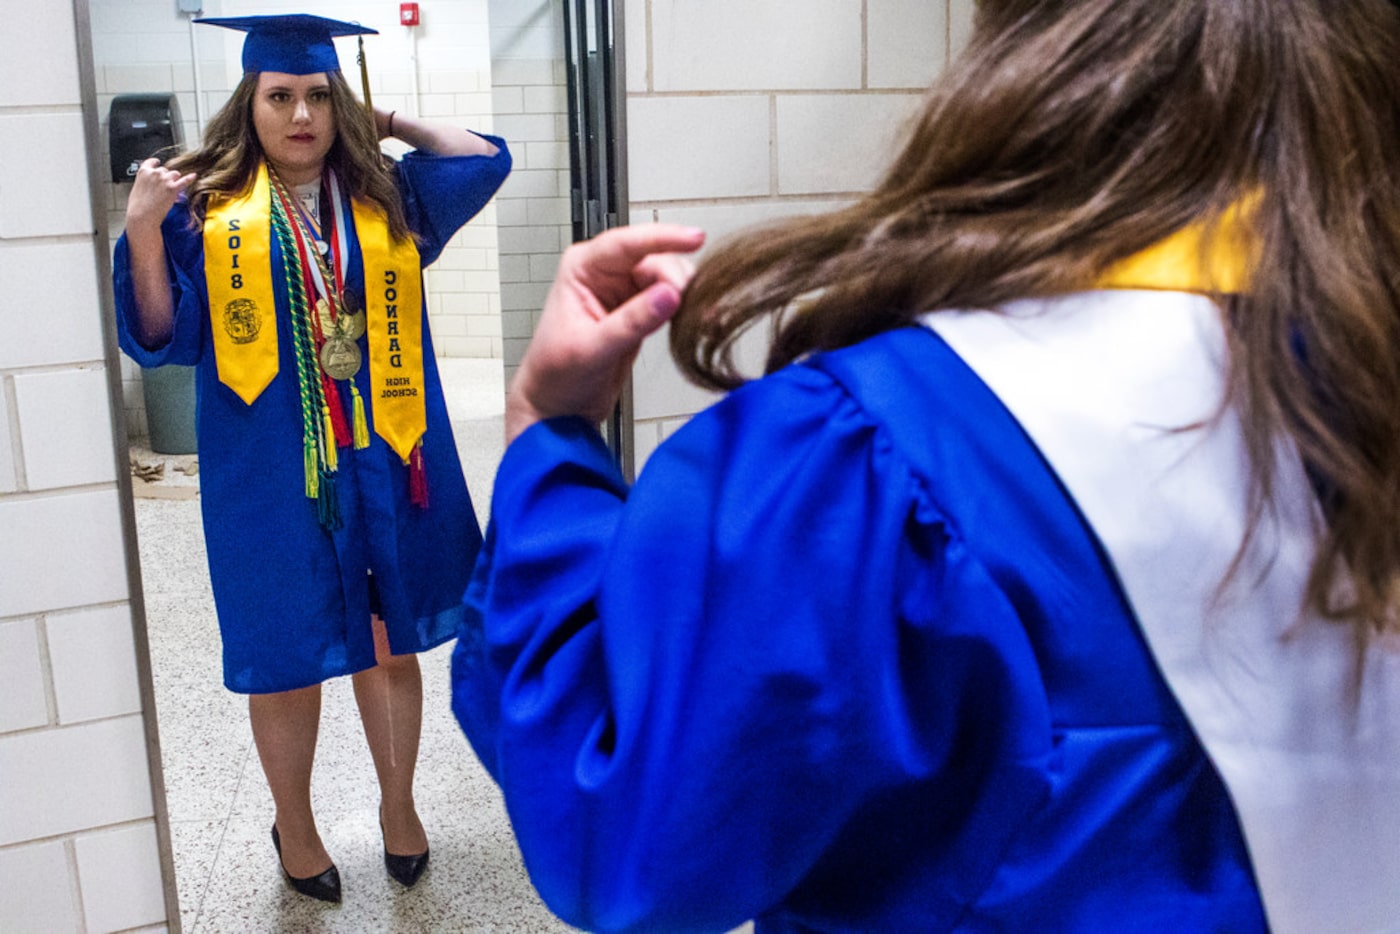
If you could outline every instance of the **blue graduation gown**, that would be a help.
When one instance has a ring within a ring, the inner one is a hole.
[[[134,336],[136,311],[128,248],[124,235],[115,249],[114,274],[119,337],[121,348],[141,366],[196,365],[196,425],[201,472],[201,501],[212,588],[222,636],[225,685],[243,693],[283,692],[374,666],[366,571],[373,571],[392,652],[418,652],[452,638],[465,613],[460,599],[469,572],[463,563],[476,553],[482,539],[461,471],[423,308],[423,351],[427,428],[422,442],[430,505],[424,510],[410,503],[407,470],[396,453],[374,432],[367,363],[354,378],[364,400],[371,440],[368,449],[340,448],[336,485],[342,527],[331,534],[318,523],[316,502],[306,497],[301,443],[302,417],[285,290],[275,289],[280,371],[250,406],[219,381],[210,330],[201,230],[190,227],[188,207],[182,198],[162,222],[176,307],[173,336],[166,345],[147,349]],[[453,234],[488,203],[510,170],[511,158],[503,140],[487,136],[500,150],[495,156],[441,157],[411,151],[399,162],[396,177],[424,267],[435,260]],[[357,238],[350,236],[346,286],[363,294],[363,266]],[[274,283],[284,281],[280,249],[272,245]],[[348,417],[350,396],[341,386]]]
[[[815,358],[743,387],[687,424],[654,453],[634,488],[625,486],[595,430],[575,418],[535,424],[508,448],[496,479],[490,526],[468,598],[484,615],[468,617],[453,657],[454,711],[478,754],[499,782],[532,880],[552,910],[585,929],[725,930],[755,916],[757,931],[1262,931],[1267,924],[1232,800],[1155,664],[1101,545],[1052,470],[1002,403],[936,333],[911,327]]]

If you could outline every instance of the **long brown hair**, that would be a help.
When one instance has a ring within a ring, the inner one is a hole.
[[[196,172],[196,179],[188,193],[193,221],[201,224],[210,198],[241,193],[251,187],[258,164],[264,155],[253,125],[253,107],[260,73],[246,73],[225,105],[208,121],[201,147],[170,160],[169,167],[182,172]],[[410,236],[402,203],[380,150],[376,128],[366,108],[357,100],[340,70],[327,73],[336,137],[325,159],[352,197],[375,204],[387,214],[391,232],[398,238]]]
[[[1306,597],[1310,609],[1355,623],[1359,633],[1400,630],[1395,611],[1400,569],[1400,11],[1385,0],[982,0],[970,45],[932,89],[904,147],[876,189],[844,211],[769,226],[724,244],[702,263],[671,329],[672,352],[683,372],[702,385],[726,390],[744,381],[734,356],[738,336],[763,319],[773,323],[768,372],[812,352],[844,346],[910,322],[924,310],[996,306],[1008,300],[1082,290],[1111,264],[1257,193],[1253,221],[1261,252],[1248,293],[1221,299],[1232,351],[1229,398],[1241,411],[1253,461],[1256,525],[1271,503],[1273,457],[1279,438],[1293,443],[1327,489],[1327,516]]]

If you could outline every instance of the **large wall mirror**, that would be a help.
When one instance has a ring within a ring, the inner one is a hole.
[[[419,25],[400,26],[398,3],[317,0],[89,0],[93,65],[104,148],[111,242],[121,233],[128,189],[109,147],[114,101],[174,99],[179,138],[189,147],[240,78],[241,35],[192,23],[195,18],[304,11],[378,28],[364,43],[374,103],[502,135],[511,146],[515,171],[493,203],[460,233],[425,277],[430,319],[458,447],[480,520],[485,521],[494,466],[500,455],[504,381],[522,352],[561,250],[577,236],[625,217],[617,187],[620,128],[609,115],[621,68],[609,40],[618,3],[598,0],[469,0],[418,4]],[[385,876],[377,817],[378,788],[348,679],[326,682],[312,794],[322,835],[343,876],[345,903],[331,910],[284,887],[267,835],[273,809],[248,726],[246,698],[223,689],[218,630],[208,578],[200,516],[198,458],[192,447],[193,382],[158,370],[144,373],[123,359],[123,381],[154,698],[164,774],[164,796],[182,928],[187,931],[258,930],[559,930],[528,884],[496,788],[481,770],[449,715],[447,645],[421,656],[426,702],[415,795],[434,853],[429,874],[409,893]],[[360,86],[353,39],[337,40],[343,70],[354,87]]]

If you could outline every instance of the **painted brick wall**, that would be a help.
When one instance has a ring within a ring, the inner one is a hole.
[[[507,379],[513,373],[527,345],[562,251],[572,241],[566,83],[563,56],[564,37],[561,4],[548,0],[490,0],[495,118],[499,133],[511,142],[516,167],[497,197],[504,363]]]
[[[873,184],[891,157],[903,123],[916,111],[923,92],[968,34],[974,0],[712,0],[703,4],[678,0],[626,0],[629,187],[632,223],[654,220],[698,225],[709,231],[711,244],[742,227],[776,217],[823,211],[841,206]],[[645,344],[634,372],[635,435],[638,466],[660,442],[715,397],[684,382],[672,366],[664,337]],[[746,356],[762,359],[756,346]]]

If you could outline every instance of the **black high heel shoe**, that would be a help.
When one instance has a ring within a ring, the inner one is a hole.
[[[298,893],[320,900],[333,903],[340,903],[342,899],[341,884],[337,868],[333,863],[327,870],[315,876],[299,878],[291,875],[281,861],[280,836],[275,822],[271,831],[272,839],[284,877]]]
[[[406,887],[413,887],[420,879],[429,861],[429,850],[425,849],[422,853],[414,855],[398,855],[390,853],[385,842],[384,851],[384,860],[387,871],[391,877]],[[385,836],[381,809],[380,816],[381,834],[382,840]]]

